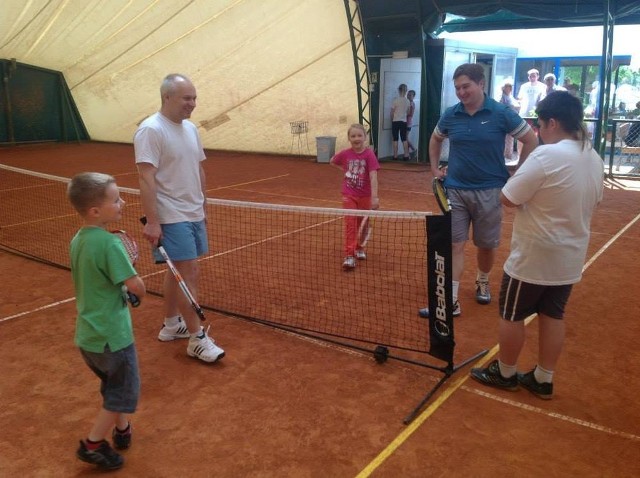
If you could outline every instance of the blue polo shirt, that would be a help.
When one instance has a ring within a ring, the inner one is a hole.
[[[483,105],[472,117],[467,113],[461,102],[447,109],[440,119],[436,127],[436,134],[449,138],[450,146],[447,175],[445,181],[445,187],[474,190],[479,189],[502,188],[510,176],[505,164],[504,152],[506,135],[510,134],[517,138],[522,137],[530,127],[520,116],[508,107],[486,96]]]

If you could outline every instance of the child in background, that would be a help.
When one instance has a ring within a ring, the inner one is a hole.
[[[114,177],[99,173],[80,173],[73,178],[68,187],[67,194],[70,202],[83,219],[84,225],[73,238],[70,245],[71,270],[75,289],[77,311],[75,341],[86,364],[101,381],[102,407],[86,439],[81,441],[76,454],[79,459],[105,469],[119,469],[124,463],[122,456],[112,449],[106,438],[110,432],[116,449],[127,449],[131,442],[131,426],[126,415],[135,412],[139,396],[140,384],[137,355],[134,342],[131,318],[127,303],[126,290],[142,299],[146,292],[143,281],[137,274],[119,238],[106,229],[107,224],[120,220],[124,203],[121,198]]]
[[[378,209],[379,205],[377,172],[379,168],[378,160],[375,154],[367,145],[367,135],[364,126],[360,124],[352,124],[348,130],[348,137],[351,147],[343,150],[338,153],[331,159],[330,163],[344,171],[344,179],[342,185],[343,207],[347,209],[354,209],[365,210]],[[360,260],[366,259],[366,251],[358,245],[358,232],[363,216],[346,216],[345,221],[345,259],[343,263],[343,270],[353,270],[356,266],[356,258]]]
[[[409,101],[410,105],[409,109],[407,113],[407,143],[409,151],[409,156],[416,156],[417,150],[410,140],[410,134],[412,126],[414,113],[415,113],[415,104],[414,99],[416,94],[415,90],[409,90],[407,93],[407,98]]]

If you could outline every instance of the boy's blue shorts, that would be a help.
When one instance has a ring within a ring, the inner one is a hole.
[[[94,373],[101,381],[100,391],[103,397],[103,408],[108,411],[122,413],[133,413],[136,409],[140,392],[140,380],[137,355],[134,343],[113,353],[107,345],[102,353],[90,352],[80,349],[81,354],[85,362]]]

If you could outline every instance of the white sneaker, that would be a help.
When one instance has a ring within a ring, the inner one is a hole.
[[[361,249],[357,249],[355,254],[357,259],[360,260],[366,260],[367,256],[365,250]]]
[[[342,265],[343,269],[346,270],[350,270],[355,268],[356,266],[356,261],[354,257],[352,256],[347,256],[344,261]]]
[[[224,350],[217,346],[214,340],[209,337],[208,334],[209,326],[205,332],[203,328],[201,328],[202,337],[190,337],[187,352],[190,357],[195,357],[206,362],[214,362],[223,358],[225,354]]]
[[[456,300],[453,305],[452,317],[459,317],[461,314],[461,308],[458,300]],[[420,317],[425,318],[429,318],[429,309],[427,308],[422,308],[421,310],[420,308],[418,313]]]
[[[170,341],[177,339],[189,338],[190,336],[189,332],[184,322],[180,316],[177,324],[173,326],[168,326],[164,324],[160,331],[158,336],[158,340],[165,342]]]

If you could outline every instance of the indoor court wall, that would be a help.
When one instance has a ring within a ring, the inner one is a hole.
[[[29,2],[8,0],[3,3],[0,19],[0,58],[16,58],[18,62],[63,72],[92,140],[131,143],[137,124],[160,107],[159,88],[162,78],[170,73],[183,73],[191,77],[198,91],[198,105],[191,119],[199,126],[204,146],[211,149],[285,154],[289,153],[315,155],[315,136],[337,136],[339,148],[346,145],[347,125],[358,121],[356,89],[348,24],[343,0],[218,0],[134,1],[36,0]],[[292,143],[290,121],[308,121],[308,132],[303,149]]]

